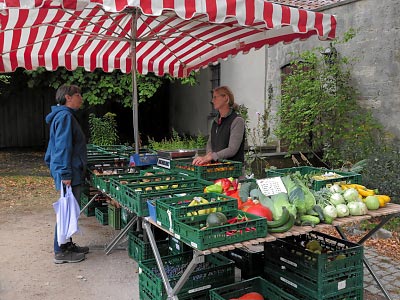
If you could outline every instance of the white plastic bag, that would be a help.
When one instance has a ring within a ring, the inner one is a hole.
[[[57,223],[57,239],[58,245],[61,245],[67,243],[72,235],[79,232],[78,221],[80,213],[80,208],[72,192],[72,187],[67,185],[65,195],[63,195],[64,188],[62,183],[61,194],[59,199],[57,202],[53,203],[53,207],[56,213]]]

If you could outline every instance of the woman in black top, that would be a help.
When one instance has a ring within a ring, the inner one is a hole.
[[[196,157],[193,161],[193,165],[202,165],[214,161],[218,161],[223,159],[244,162],[245,125],[244,119],[236,113],[238,106],[234,101],[234,96],[230,89],[226,86],[222,86],[214,89],[212,102],[216,110],[218,110],[218,115],[213,121],[206,148],[206,155]]]

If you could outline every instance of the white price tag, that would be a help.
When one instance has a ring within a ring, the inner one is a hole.
[[[280,193],[287,193],[287,191],[282,181],[281,177],[270,177],[272,178],[257,179],[256,181],[262,193],[267,196],[274,195]]]

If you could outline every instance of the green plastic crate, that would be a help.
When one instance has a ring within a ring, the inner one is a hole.
[[[123,207],[121,207],[121,228],[124,228],[129,222],[129,221],[133,218],[134,214]]]
[[[175,236],[170,235],[169,238],[169,242],[168,246],[169,252],[171,255],[175,254],[179,254],[187,251],[191,251],[192,249],[192,248],[183,242],[174,237]]]
[[[360,184],[362,183],[362,177],[360,174],[348,172],[343,172],[321,168],[306,166],[298,167],[269,170],[266,171],[266,177],[280,177],[298,172],[303,176],[307,174],[311,181],[311,185],[310,188],[317,191],[336,182],[340,182]],[[328,172],[333,172],[341,176],[336,178],[328,178],[324,180],[313,180],[312,177],[314,175],[321,175]]]
[[[146,241],[146,243],[143,238],[143,234],[135,231],[133,232],[129,232],[128,255],[133,259],[138,262],[144,260],[153,259],[154,255],[151,247],[150,242]],[[169,239],[162,239],[160,240],[156,240],[157,247],[161,256],[167,256],[169,253]]]
[[[109,204],[108,207],[108,225],[117,230],[120,230],[121,228],[121,209]]]
[[[242,281],[236,283],[221,287],[210,290],[210,300],[227,300],[235,298],[238,298],[247,293],[254,292],[260,293],[267,300],[299,300],[295,296],[291,295],[272,283],[267,281],[260,277],[255,277],[250,279]]]
[[[193,213],[197,215],[199,210],[205,213],[213,211],[226,211],[238,208],[237,199],[222,194],[212,193],[193,193],[182,197],[162,198],[156,200],[157,225],[158,224],[172,232],[174,231],[174,221],[180,218],[184,218]],[[209,203],[195,206],[188,206],[195,197],[201,197],[209,201]]]
[[[92,202],[92,204],[87,207],[83,212],[83,214],[89,217],[95,215],[95,207]],[[89,201],[88,196],[86,194],[82,193],[81,196],[80,206],[81,210],[84,206],[86,206]]]
[[[188,297],[195,297],[208,293],[209,289],[229,284],[234,282],[235,271],[234,262],[219,254],[211,254],[204,256],[204,262],[198,263],[196,267],[178,294],[179,299],[188,299]],[[139,289],[145,291],[148,296],[153,300],[164,300],[168,298],[155,259],[139,262]],[[164,267],[171,286],[174,287],[187,267],[192,258],[192,251],[170,256],[163,257]]]
[[[99,167],[89,170],[90,178],[90,182],[92,186],[101,191],[106,193],[110,193],[110,178],[117,178],[127,175],[139,174],[139,171],[134,168],[127,166],[122,167],[108,166],[99,166]]]
[[[321,233],[317,232],[312,232],[302,235],[289,237],[285,239],[278,239],[274,242],[266,243],[264,247],[265,254],[264,259],[264,273],[266,278],[288,289],[292,289],[295,293],[311,299],[324,299],[361,289],[363,285],[363,247],[357,244]],[[306,242],[317,239],[324,250],[320,255],[309,251],[305,248]]]
[[[190,161],[184,160],[171,160],[171,168],[175,171],[181,172],[197,178],[208,180],[213,180],[221,178],[227,178],[232,177],[236,178],[242,176],[242,163],[234,161],[224,160],[220,162],[202,166],[196,166],[192,164],[192,158]]]
[[[99,223],[103,225],[108,225],[108,208],[106,207],[96,207],[95,210],[95,216]]]
[[[238,210],[223,211],[228,220],[239,215],[248,217],[248,221],[229,224],[203,229],[206,223],[207,215],[203,215],[192,217],[188,217],[177,220],[174,224],[174,233],[177,238],[183,241],[192,247],[200,250],[204,250],[212,248],[241,242],[254,239],[267,237],[267,223],[265,218],[261,217]]]
[[[140,217],[149,215],[147,200],[153,200],[161,198],[172,197],[178,196],[182,194],[201,192],[209,183],[200,181],[194,178],[189,180],[173,180],[162,182],[152,182],[145,185],[123,185],[119,200],[121,203]],[[159,189],[160,185],[164,188]],[[141,191],[138,190],[140,187]]]
[[[148,190],[149,189],[161,190],[163,188],[171,181],[184,181],[189,180],[193,181],[196,179],[182,174],[170,173],[161,174],[146,176],[143,174],[138,175],[134,174],[124,175],[110,178],[110,193],[113,197],[124,205],[125,205],[125,195],[124,188],[127,186],[134,189],[143,189],[149,186]]]

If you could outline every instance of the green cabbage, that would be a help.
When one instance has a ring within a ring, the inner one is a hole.
[[[283,192],[270,196],[270,197],[273,203],[273,216],[274,220],[276,220],[280,218],[282,214],[282,207],[286,207],[291,214],[295,217],[297,212],[296,207],[290,203],[288,198],[288,194]]]
[[[300,215],[306,214],[307,210],[312,209],[316,203],[315,197],[306,185],[302,181],[297,178],[288,175],[281,178],[287,190],[289,198],[289,202],[296,207],[297,211]]]

